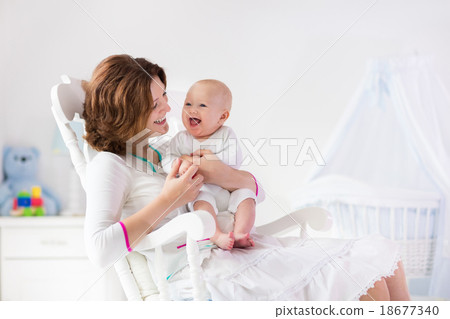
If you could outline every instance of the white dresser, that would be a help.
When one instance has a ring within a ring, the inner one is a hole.
[[[126,300],[113,266],[108,270],[101,270],[92,265],[86,255],[83,237],[83,217],[0,217],[0,300]]]

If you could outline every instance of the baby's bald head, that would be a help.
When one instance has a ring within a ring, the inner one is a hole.
[[[207,79],[201,80],[193,84],[189,90],[190,91],[195,89],[199,89],[204,90],[209,94],[221,99],[221,103],[224,109],[229,110],[231,109],[232,101],[232,95],[230,89],[222,82],[218,80],[212,79]]]

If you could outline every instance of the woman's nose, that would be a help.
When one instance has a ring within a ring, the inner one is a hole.
[[[163,110],[167,112],[170,112],[171,110],[171,109],[170,105],[166,102],[165,103]]]

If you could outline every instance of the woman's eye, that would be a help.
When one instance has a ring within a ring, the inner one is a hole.
[[[191,106],[191,103],[187,103],[184,105],[188,106]]]
[[[200,104],[200,107],[208,107],[204,104]]]
[[[156,109],[158,105],[158,103],[156,103],[153,107],[153,109]]]

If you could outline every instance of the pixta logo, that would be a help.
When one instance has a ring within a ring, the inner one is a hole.
[[[160,135],[146,128],[131,138],[126,143],[126,152],[125,159],[128,166],[132,167],[141,172],[151,175],[155,173],[160,169],[163,159],[160,151],[165,148],[171,137],[167,135]],[[156,154],[160,158],[152,160]]]
[[[126,161],[127,165],[147,174],[152,174],[157,172],[168,161],[172,161],[177,157],[183,155],[192,155],[197,151],[202,149],[211,151],[214,156],[205,155],[205,160],[220,160],[231,166],[236,167],[244,168],[253,162],[260,166],[302,166],[306,162],[314,162],[319,166],[324,166],[326,163],[315,141],[311,138],[307,138],[300,142],[297,138],[263,138],[253,141],[247,138],[236,139],[231,137],[225,141],[221,139],[213,138],[200,142],[193,138],[192,145],[182,145],[186,154],[165,154],[166,150],[170,153],[177,147],[170,145],[171,136],[152,133],[149,129],[145,129],[126,141]],[[194,156],[192,160],[193,164],[200,165],[200,157]],[[269,159],[264,158],[263,151],[264,147],[271,155]],[[244,158],[243,156],[241,146],[248,152]],[[295,161],[292,160],[295,155]]]

